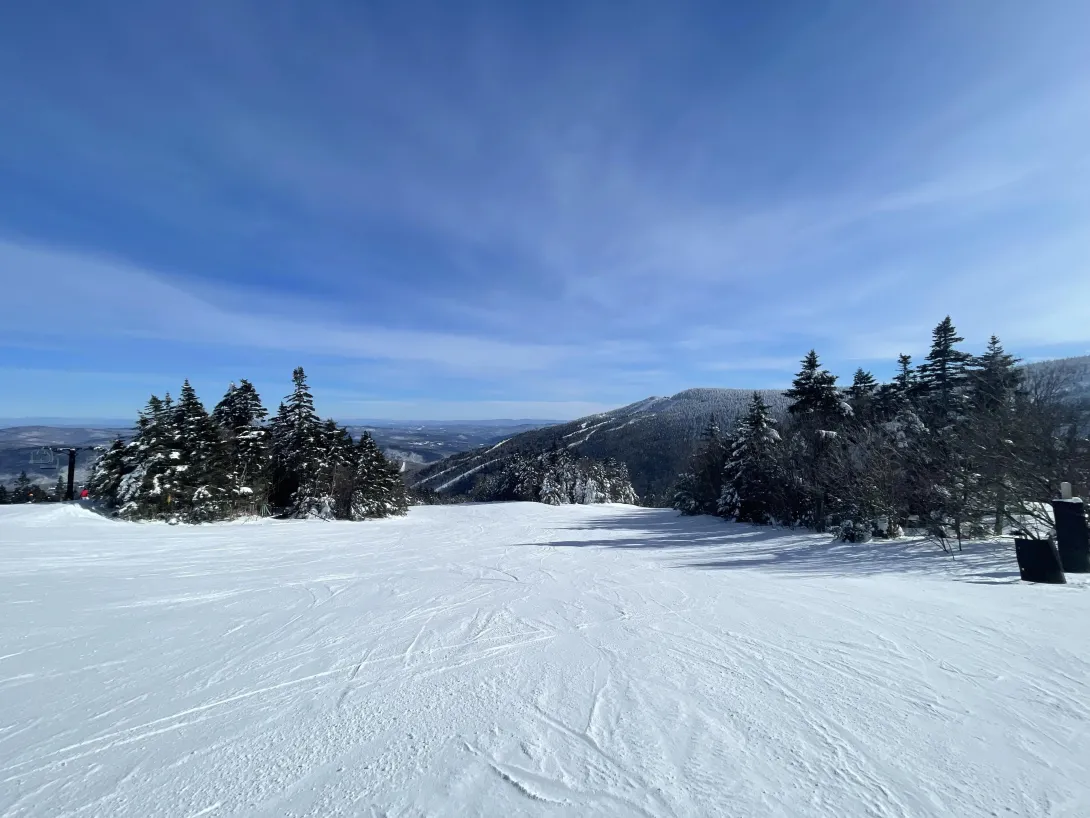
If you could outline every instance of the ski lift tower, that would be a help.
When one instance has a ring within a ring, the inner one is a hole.
[[[44,471],[58,469],[58,453],[67,452],[68,458],[67,484],[64,500],[69,501],[74,500],[74,484],[76,461],[76,456],[79,451],[95,449],[97,447],[79,447],[61,446],[53,447],[47,446],[32,450],[30,457],[30,464]]]

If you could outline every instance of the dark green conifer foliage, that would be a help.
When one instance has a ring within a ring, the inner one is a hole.
[[[958,335],[951,319],[948,315],[933,330],[931,348],[925,363],[919,367],[919,385],[929,404],[929,416],[941,423],[948,421],[961,407],[960,392],[966,384],[968,368],[973,359],[971,355],[956,346],[965,340]]]

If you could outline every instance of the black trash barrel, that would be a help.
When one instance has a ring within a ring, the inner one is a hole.
[[[1074,573],[1090,573],[1090,533],[1088,529],[1086,515],[1082,501],[1077,499],[1052,501],[1060,560],[1064,571]]]
[[[1065,584],[1066,580],[1057,548],[1051,541],[1023,539],[1015,539],[1016,554],[1021,580],[1029,582],[1060,584]]]

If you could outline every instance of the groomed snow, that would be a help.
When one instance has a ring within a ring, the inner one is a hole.
[[[1090,806],[1090,585],[1034,586],[1017,583],[1011,545],[977,545],[955,561],[924,544],[832,545],[827,537],[756,529],[623,506],[508,505],[414,508],[407,518],[367,523],[270,522],[192,527],[112,523],[73,507],[0,507],[0,816],[425,816],[429,815],[710,816],[1088,816]]]

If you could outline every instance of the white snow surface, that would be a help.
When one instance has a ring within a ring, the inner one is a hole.
[[[755,528],[634,507],[503,504],[413,508],[408,517],[366,523],[270,521],[189,527],[111,522],[69,506],[0,506],[0,815],[5,816],[653,816],[1086,816],[1090,809],[1090,585],[1040,586],[1018,583],[1011,543],[976,543],[955,559],[922,542],[838,545],[825,536]]]

